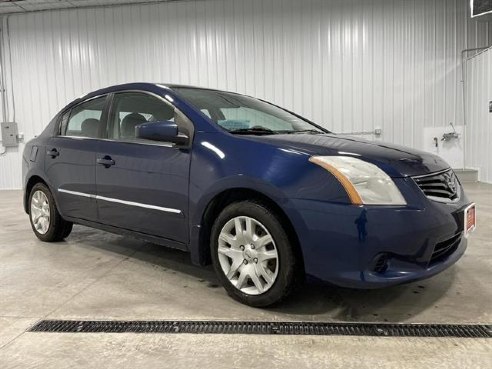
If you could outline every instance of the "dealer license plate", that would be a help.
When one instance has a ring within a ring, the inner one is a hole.
[[[464,227],[465,237],[469,235],[476,227],[476,208],[475,204],[470,204],[464,211]]]

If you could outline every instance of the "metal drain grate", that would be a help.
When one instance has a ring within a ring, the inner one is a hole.
[[[205,334],[257,334],[266,335],[270,334],[289,335],[331,335],[409,337],[455,337],[492,338],[492,325],[458,325],[436,324],[389,324],[367,323],[327,323],[305,322],[256,322],[226,321],[83,321],[61,320],[42,320],[32,327],[28,332],[103,333],[182,333]]]

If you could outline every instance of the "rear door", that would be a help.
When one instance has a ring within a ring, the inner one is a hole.
[[[102,129],[106,115],[106,106],[107,96],[101,96],[87,100],[64,112],[61,118],[57,134],[50,140],[50,144],[46,148],[45,171],[55,194],[60,212],[64,216],[94,221],[98,220],[95,196],[96,191],[95,184],[95,172],[96,154]]]
[[[191,153],[189,148],[180,147],[169,143],[137,139],[135,135],[135,125],[147,122],[167,120],[174,120],[182,130],[189,130],[192,123],[164,99],[146,92],[123,92],[114,94],[106,132],[107,137],[96,156],[96,173],[97,203],[100,222],[106,224],[175,241],[183,245],[170,244],[180,248],[185,248],[184,244],[188,243],[188,192],[189,172]]]

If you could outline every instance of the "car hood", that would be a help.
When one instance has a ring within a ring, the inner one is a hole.
[[[422,175],[450,168],[444,160],[437,156],[429,153],[407,147],[381,142],[365,140],[353,137],[342,137],[332,134],[309,134],[301,133],[299,134],[288,134],[270,135],[249,137],[259,141],[268,142],[285,149],[290,149],[298,151],[311,155],[344,155],[358,157],[362,159],[373,163],[385,171],[389,175],[394,177],[401,176],[409,176]]]

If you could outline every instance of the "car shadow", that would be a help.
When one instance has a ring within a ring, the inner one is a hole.
[[[308,280],[282,303],[264,309],[274,314],[276,319],[283,320],[363,322],[414,322],[440,321],[438,311],[431,312],[439,307],[439,302],[451,287],[455,278],[455,268],[451,268],[428,280],[375,290],[362,290],[343,288]],[[122,236],[113,235],[77,225],[69,239],[69,243],[83,241],[83,247],[93,247],[147,263],[156,268],[161,268],[169,272],[184,274],[203,283],[204,288],[222,288],[211,266],[200,267],[192,264],[188,254],[179,250],[172,249]],[[425,312],[424,321],[418,316]],[[251,309],[245,305],[244,309]]]
[[[418,316],[425,312],[427,322],[433,314],[429,314],[429,310],[436,309],[439,302],[453,284],[454,276],[454,271],[450,269],[446,276],[442,275],[433,278],[437,280],[422,281],[380,289],[366,290],[344,288],[316,282],[307,282],[300,289],[281,305],[271,308],[279,313],[312,316],[325,316],[329,311],[329,318],[335,321],[354,322],[398,322],[418,321]],[[433,322],[440,319],[432,319]]]

